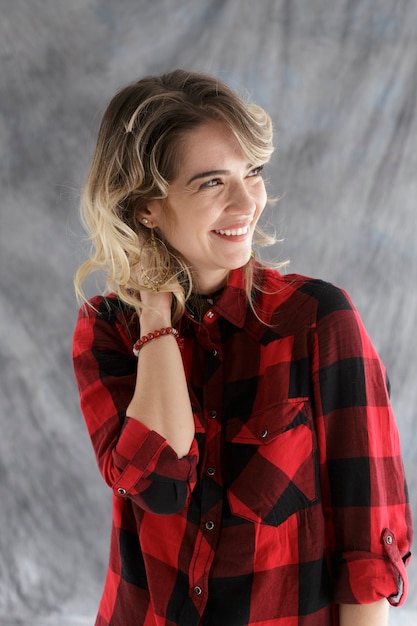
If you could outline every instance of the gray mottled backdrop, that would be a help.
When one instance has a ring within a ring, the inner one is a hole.
[[[151,0],[0,0],[1,311],[0,547],[0,626],[92,625],[106,567],[110,521],[110,493],[99,476],[80,413],[70,357],[76,309],[72,288],[72,274],[85,254],[77,214],[78,197],[103,109],[117,88],[141,76],[180,67],[213,72],[269,109],[275,122],[277,150],[269,171],[271,192],[283,198],[269,218],[286,241],[274,251],[278,258],[290,257],[293,270],[331,280],[349,290],[388,369],[415,515],[417,496],[417,356],[417,3],[413,0]],[[417,563],[410,567],[411,591],[407,607],[391,612],[392,624],[411,624],[417,615]]]

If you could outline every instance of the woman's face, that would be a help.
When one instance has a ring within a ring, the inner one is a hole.
[[[224,285],[230,271],[246,264],[250,257],[252,246],[252,239],[256,223],[266,203],[266,194],[262,173],[262,165],[248,163],[234,135],[222,123],[214,121],[205,124],[187,134],[181,145],[181,167],[178,175],[169,187],[167,200],[169,216],[162,201],[154,200],[148,203],[146,213],[148,223],[158,231],[170,245],[187,259],[200,293],[210,293]]]

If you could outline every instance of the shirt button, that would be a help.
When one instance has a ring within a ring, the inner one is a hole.
[[[268,434],[268,429],[267,431],[266,429],[262,431],[261,436],[262,438],[266,438]]]
[[[389,546],[390,545],[393,543],[393,539],[391,535],[388,535],[386,538],[386,542]]]
[[[118,488],[117,491],[119,495],[125,495],[126,493],[126,489],[122,488]]]
[[[217,352],[218,353],[216,349],[213,349],[212,352],[212,356],[215,356],[213,357],[217,356]]]
[[[202,590],[199,586],[195,586],[193,590],[195,595],[200,595],[202,594]]]
[[[207,473],[209,476],[213,476],[215,473],[215,469],[211,467],[207,469]]]
[[[211,410],[209,414],[210,418],[215,419],[217,416],[217,412],[215,410]]]
[[[206,529],[210,531],[214,529],[215,525],[213,521],[207,521],[205,525]]]
[[[211,311],[210,310],[207,314],[207,316],[210,320],[211,319],[214,317],[214,313]]]

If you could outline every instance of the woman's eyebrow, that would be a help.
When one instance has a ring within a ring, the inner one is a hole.
[[[210,170],[212,171],[203,172],[195,175],[187,182],[187,186],[196,180],[213,176],[224,175],[229,175],[231,174],[230,170]]]
[[[213,176],[226,175],[231,175],[231,171],[229,170],[211,170],[206,172],[202,172],[193,176],[187,183],[187,186],[196,180]],[[253,165],[249,163],[247,165],[247,169],[250,169]]]

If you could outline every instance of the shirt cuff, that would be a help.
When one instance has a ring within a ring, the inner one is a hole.
[[[149,486],[150,480],[150,475],[157,476],[166,481],[179,481],[186,482],[190,490],[193,486],[196,478],[196,468],[198,457],[198,451],[197,442],[193,440],[189,453],[180,459],[172,448],[162,436],[135,419],[126,417],[125,424],[114,452],[114,461],[121,473],[113,485],[113,492],[120,497],[137,495]]]
[[[406,564],[410,556],[410,552],[402,558],[398,548],[394,533],[388,528],[382,532],[381,541],[384,548],[384,554],[374,555],[367,552],[356,551],[343,554],[339,567],[335,583],[334,601],[338,604],[370,604],[386,598],[392,606],[401,606],[406,600],[408,589],[408,579],[406,571]]]

